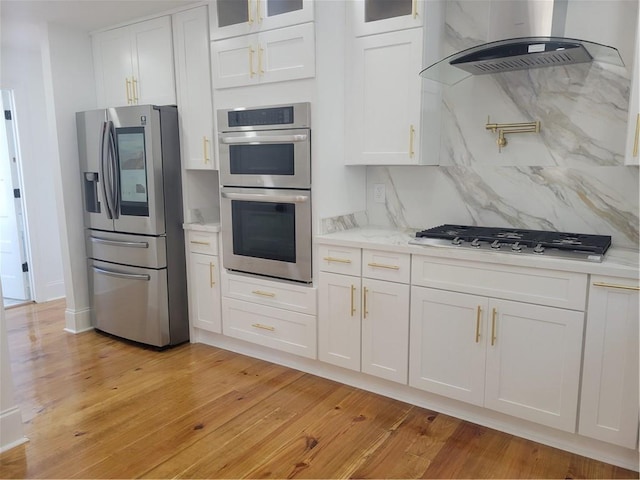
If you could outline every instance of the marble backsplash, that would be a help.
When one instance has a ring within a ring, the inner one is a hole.
[[[350,216],[323,220],[322,231],[338,230],[360,225],[391,226],[410,229],[423,229],[446,223],[537,229],[608,235],[612,236],[614,246],[637,249],[639,242],[639,167],[624,165],[630,69],[595,63],[565,67],[544,68],[493,75],[471,77],[454,86],[441,88],[441,108],[437,116],[423,117],[423,127],[427,129],[437,121],[440,126],[440,144],[432,148],[423,144],[422,152],[437,155],[436,166],[397,167],[367,166],[367,210]],[[484,22],[488,1],[447,1],[445,37],[442,50],[445,55],[486,41],[488,24]],[[503,123],[541,121],[541,132],[507,136],[508,144],[499,153],[495,134],[483,128],[489,114],[492,122]],[[385,203],[375,203],[372,192],[374,184],[385,184],[386,198]]]

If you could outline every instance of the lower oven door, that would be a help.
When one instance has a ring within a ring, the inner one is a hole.
[[[311,199],[310,190],[267,189],[222,187],[221,192],[221,212],[223,259],[223,266],[228,269],[309,283],[312,281],[311,265]]]
[[[168,304],[167,272],[166,268],[158,270],[110,263],[89,259],[89,269],[92,310],[94,326],[99,330],[130,340],[159,347],[165,346],[170,343]]]

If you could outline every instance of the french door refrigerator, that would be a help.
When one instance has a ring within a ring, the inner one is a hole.
[[[184,238],[182,227],[183,217],[177,107],[142,105],[81,112],[76,114],[86,237],[92,318],[95,329],[129,340],[162,348],[184,342],[189,339]]]

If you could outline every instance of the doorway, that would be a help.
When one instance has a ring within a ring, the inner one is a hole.
[[[29,246],[26,225],[17,125],[12,91],[2,89],[1,93],[2,113],[4,120],[0,129],[0,278],[2,283],[3,299],[3,305],[7,307],[31,301],[31,278],[29,272]]]

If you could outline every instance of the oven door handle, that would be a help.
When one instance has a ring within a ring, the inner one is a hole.
[[[229,137],[221,136],[220,139],[221,143],[226,144],[252,144],[275,143],[305,142],[308,138],[308,134],[296,134],[292,135],[284,135],[262,136],[253,136]]]
[[[310,197],[307,195],[288,195],[284,194],[278,195],[272,195],[252,193],[248,194],[241,193],[221,192],[222,197],[232,200],[255,201],[259,201],[271,203],[304,203],[309,201]]]

